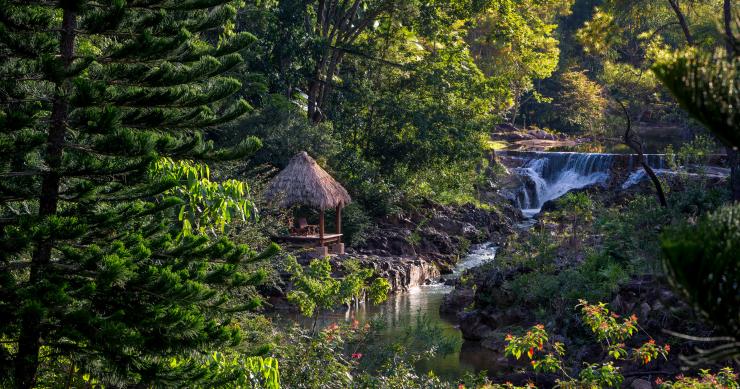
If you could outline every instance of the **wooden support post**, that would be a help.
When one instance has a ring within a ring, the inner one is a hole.
[[[336,209],[335,223],[336,227],[336,234],[341,234],[342,232],[341,224],[342,224],[341,220],[341,216],[342,210],[341,206],[337,206]]]
[[[324,210],[322,209],[320,210],[319,223],[319,230],[320,244],[322,247],[324,243],[325,225]]]

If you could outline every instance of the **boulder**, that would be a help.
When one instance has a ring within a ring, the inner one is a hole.
[[[631,388],[636,389],[652,389],[652,385],[649,381],[642,379],[634,379],[631,384]]]
[[[458,315],[459,327],[465,340],[478,341],[488,338],[494,333],[492,328],[483,322],[482,318],[483,317],[474,311],[472,312],[464,312]]]
[[[375,270],[377,275],[387,279],[391,286],[391,292],[405,291],[409,289],[423,285],[441,276],[439,269],[433,262],[419,258],[395,257],[365,256],[360,256],[360,263],[362,267],[371,268]],[[337,257],[333,259],[340,267],[342,261],[349,258],[357,258],[357,255],[347,255],[342,257]]]
[[[474,300],[474,291],[470,289],[455,289],[444,297],[443,303],[440,307],[440,313],[449,316],[454,316],[461,312],[472,304]]]

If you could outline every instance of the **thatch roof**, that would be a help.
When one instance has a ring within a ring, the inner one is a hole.
[[[297,204],[306,205],[323,210],[339,206],[343,207],[350,203],[351,199],[347,191],[323,169],[305,151],[298,154],[290,160],[288,166],[273,179],[268,186],[266,193],[266,198],[279,201],[279,206],[287,208]]]

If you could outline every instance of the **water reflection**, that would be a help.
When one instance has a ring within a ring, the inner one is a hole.
[[[368,304],[360,304],[352,309],[326,312],[319,317],[318,324],[320,328],[336,322],[349,321],[354,317],[362,324],[371,320],[381,320],[386,324],[382,332],[380,342],[386,341],[390,343],[407,329],[415,324],[418,318],[423,317],[431,324],[440,325],[444,335],[457,340],[463,346],[450,355],[420,362],[417,366],[417,370],[422,373],[432,370],[439,376],[446,379],[460,378],[467,371],[495,370],[493,355],[490,351],[480,347],[477,343],[463,343],[461,331],[456,326],[440,316],[439,310],[444,298],[454,288],[439,282],[418,287],[392,296],[385,303],[375,306]],[[474,247],[470,254],[459,263],[453,274],[447,277],[459,277],[462,272],[473,267],[478,266],[495,259],[496,247],[490,244]],[[310,320],[294,316],[292,317],[308,327],[312,324]]]

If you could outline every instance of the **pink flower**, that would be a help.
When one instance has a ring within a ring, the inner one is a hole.
[[[351,357],[353,358],[351,359],[360,359],[364,356],[363,355],[362,353],[353,353]]]

